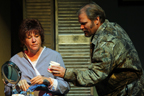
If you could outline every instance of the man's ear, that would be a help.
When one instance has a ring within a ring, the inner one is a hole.
[[[99,15],[94,21],[94,22],[97,26],[100,22],[100,20]]]

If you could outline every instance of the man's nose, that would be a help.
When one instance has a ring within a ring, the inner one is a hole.
[[[83,30],[84,29],[84,25],[81,25],[80,28],[81,29]]]

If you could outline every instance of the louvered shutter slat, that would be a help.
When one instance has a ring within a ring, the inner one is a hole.
[[[56,0],[57,11],[56,16],[57,26],[56,24],[57,32],[57,51],[62,55],[66,68],[72,68],[84,70],[87,68],[90,63],[90,53],[89,38],[85,38],[83,31],[80,29],[80,25],[78,21],[77,12],[80,7],[85,4],[89,2],[89,0]],[[71,83],[71,88],[67,96],[87,96],[92,95],[91,87],[77,87],[72,84]]]

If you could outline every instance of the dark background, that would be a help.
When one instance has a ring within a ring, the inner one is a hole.
[[[122,27],[123,27],[128,34],[134,44],[134,45],[138,52],[143,68],[144,68],[144,58],[143,60],[144,54],[143,55],[144,51],[143,52],[144,47],[143,43],[144,39],[143,35],[144,31],[144,1],[140,1],[136,0],[134,1],[116,0],[92,0],[102,7],[105,11],[107,19],[111,22],[116,22]],[[23,18],[23,13],[22,0],[11,0],[11,46],[12,44],[11,50],[12,48],[11,54],[12,56],[21,50],[20,45],[20,43],[18,37],[18,29],[21,22]]]

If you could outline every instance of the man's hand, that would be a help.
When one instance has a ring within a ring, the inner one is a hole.
[[[62,77],[63,79],[65,72],[66,69],[60,66],[58,66],[52,65],[50,69],[51,70],[53,75],[56,76]]]

